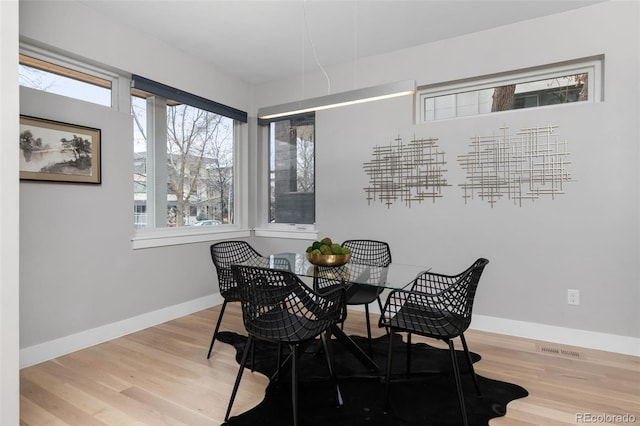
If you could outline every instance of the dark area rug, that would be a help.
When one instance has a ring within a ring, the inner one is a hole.
[[[389,413],[385,413],[383,408],[384,384],[389,337],[383,336],[373,341],[374,360],[381,370],[370,371],[338,341],[334,340],[333,347],[339,386],[344,402],[343,407],[335,407],[335,390],[331,385],[324,354],[316,341],[304,347],[298,363],[299,393],[299,424],[306,426],[425,426],[430,425],[445,426],[462,424],[449,352],[445,349],[436,348],[422,343],[412,344],[411,377],[406,378],[406,343],[399,334],[393,334],[393,365]],[[478,398],[462,352],[458,352],[469,425],[486,426],[491,418],[503,416],[510,401],[527,396],[529,392],[517,385],[478,376],[482,396]],[[278,381],[271,380],[266,390],[265,399],[253,409],[229,419],[225,425],[287,426],[292,424],[290,362],[281,369],[281,377]],[[257,341],[253,362],[253,369],[271,378],[277,370],[277,345]],[[246,337],[232,332],[219,332],[219,340],[235,347],[239,363],[246,343]],[[357,336],[351,337],[363,350],[367,348],[366,338]],[[472,353],[474,363],[480,359],[479,355]],[[252,367],[250,356],[247,367]]]

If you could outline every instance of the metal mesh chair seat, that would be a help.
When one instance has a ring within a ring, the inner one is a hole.
[[[460,334],[460,327],[461,317],[457,315],[436,310],[430,309],[426,309],[422,306],[408,303],[397,311],[393,318],[389,319],[386,325],[392,329],[401,329],[407,332],[438,339],[456,337]]]
[[[223,316],[228,302],[240,302],[240,291],[232,274],[231,265],[244,262],[253,258],[261,257],[261,254],[251,247],[251,245],[244,241],[224,241],[210,245],[210,253],[217,275],[220,293],[224,300],[214,331],[207,356],[207,358],[210,358],[215,340],[216,340]]]
[[[466,360],[473,379],[477,394],[481,394],[464,334],[471,321],[473,303],[480,277],[488,260],[480,258],[462,273],[453,276],[427,272],[422,273],[416,277],[410,288],[394,290],[388,296],[379,321],[379,326],[398,332],[407,332],[407,372],[410,373],[411,333],[444,341],[449,345],[463,423],[467,425],[467,419],[458,364],[452,338],[459,337],[463,345]],[[388,406],[391,376],[392,354],[391,338],[389,346],[385,391],[385,407]]]
[[[293,424],[297,425],[298,412],[297,401],[297,362],[299,345],[320,336],[326,356],[328,369],[336,389],[336,401],[339,406],[343,403],[337,386],[332,354],[325,334],[333,325],[344,320],[346,308],[344,287],[337,287],[321,295],[308,288],[297,276],[289,271],[247,266],[232,266],[235,280],[239,283],[243,322],[249,336],[242,357],[239,370],[225,417],[227,421],[236,395],[249,352],[257,339],[288,345],[291,352]]]
[[[384,288],[377,288],[379,287],[370,286],[358,285],[356,289],[350,292],[348,297],[347,304],[350,305],[365,305],[374,302],[378,298]]]

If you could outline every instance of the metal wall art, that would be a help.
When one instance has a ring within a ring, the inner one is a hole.
[[[371,161],[362,165],[369,178],[369,186],[365,188],[368,203],[379,201],[389,207],[397,201],[404,202],[409,208],[414,201],[420,203],[426,199],[431,199],[434,203],[437,198],[442,197],[442,187],[449,186],[443,174],[446,170],[442,167],[447,163],[444,159],[444,152],[440,150],[437,144],[438,139],[431,138],[425,139],[414,139],[405,144],[400,136],[386,146],[375,146]]]
[[[470,199],[479,198],[490,203],[492,207],[501,198],[512,200],[515,205],[522,206],[523,200],[535,200],[543,196],[549,196],[553,199],[556,195],[564,194],[564,184],[572,179],[566,168],[569,154],[567,140],[561,141],[557,132],[558,126],[549,126],[525,128],[512,135],[507,127],[501,127],[501,134],[486,136],[477,136],[472,138],[469,153],[458,157],[459,164],[466,172],[466,182],[459,185],[462,189],[465,203]]]

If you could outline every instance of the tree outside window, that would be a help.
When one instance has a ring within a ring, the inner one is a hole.
[[[270,173],[269,223],[304,224],[315,224],[315,114],[305,116],[279,120],[270,123]]]
[[[587,58],[582,60],[575,60],[565,63],[538,67],[534,69],[511,72],[497,76],[481,77],[460,82],[444,83],[438,86],[427,87],[418,91],[420,122],[427,122],[514,110],[584,102],[601,102],[603,92],[601,75],[603,66],[603,58]]]
[[[155,146],[162,147],[166,152],[166,180],[166,194],[154,194],[156,198],[166,198],[166,223],[156,223],[156,227],[168,226],[172,227],[198,224],[222,224],[233,223],[233,168],[234,120],[223,116],[188,105],[168,101],[165,106],[166,116],[166,141],[155,141]],[[147,183],[148,161],[152,161],[147,154],[150,142],[147,138],[149,125],[147,121],[146,100],[135,97],[132,103],[135,126],[134,186],[135,222],[137,228],[148,227],[147,214],[151,206],[147,205],[149,187]]]

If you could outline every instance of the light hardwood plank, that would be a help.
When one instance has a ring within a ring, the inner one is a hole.
[[[222,423],[238,367],[233,347],[216,341],[211,359],[205,359],[220,305],[163,324],[23,369],[21,373],[21,426],[67,425],[172,425],[179,426],[218,425]],[[477,373],[486,377],[519,384],[529,391],[530,397],[510,402],[506,416],[491,420],[490,426],[576,425],[582,413],[635,416],[636,424],[640,424],[640,358],[471,330],[466,334],[470,349],[483,357],[476,365]],[[264,375],[246,370],[231,415],[246,411],[261,402],[268,380]],[[221,329],[245,334],[239,304],[228,304]],[[365,314],[350,310],[344,329],[349,334],[365,334]],[[440,342],[414,336],[413,341],[444,347]],[[374,326],[374,336],[382,335],[384,331]]]

